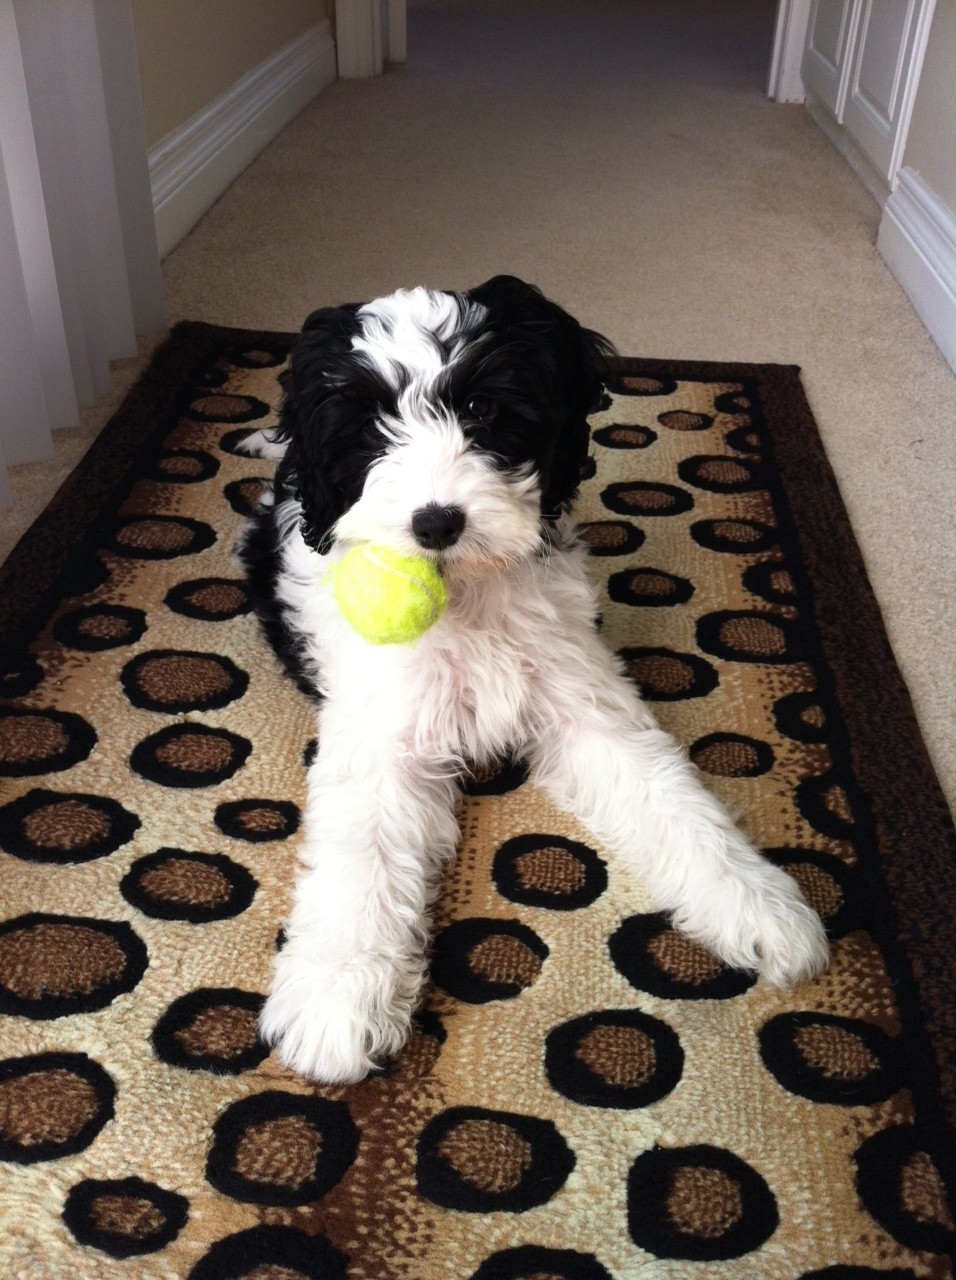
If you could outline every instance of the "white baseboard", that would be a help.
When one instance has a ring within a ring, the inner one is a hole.
[[[912,169],[902,168],[897,189],[886,201],[878,237],[878,248],[891,271],[906,293],[920,318],[951,367],[956,371],[956,215]]]
[[[314,25],[243,77],[228,90],[149,151],[149,168],[160,255],[166,256],[281,129],[302,110],[315,95],[336,79],[336,57],[330,22],[326,19]]]

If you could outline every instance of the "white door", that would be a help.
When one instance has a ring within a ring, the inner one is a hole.
[[[811,10],[806,43],[801,69],[804,85],[816,95],[838,122],[842,121],[849,76],[849,70],[862,0],[814,0]]]
[[[884,178],[892,183],[899,168],[934,7],[934,0],[863,0],[855,47],[849,74],[843,118],[844,126]]]

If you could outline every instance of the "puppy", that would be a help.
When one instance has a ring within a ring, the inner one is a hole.
[[[455,813],[459,778],[511,751],[529,761],[532,780],[630,866],[678,927],[732,966],[754,970],[775,985],[788,986],[817,973],[828,961],[824,930],[792,879],[763,859],[704,787],[682,751],[658,725],[595,632],[597,601],[569,512],[589,450],[587,415],[599,398],[609,344],[518,278],[499,276],[466,293],[403,290],[370,303],[320,310],[309,317],[291,358],[279,426],[251,436],[247,451],[278,459],[274,488],[244,531],[238,548],[265,631],[298,684],[321,703],[318,755],[309,772],[300,877],[260,1029],[288,1067],[323,1082],[355,1082],[403,1045],[426,972],[430,906],[459,836]],[[439,622],[415,643],[377,646],[365,642],[339,614],[326,572],[351,544],[370,542],[434,560],[446,580],[451,601]]]

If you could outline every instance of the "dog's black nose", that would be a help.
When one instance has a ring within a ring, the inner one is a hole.
[[[464,511],[458,506],[442,506],[436,503],[431,503],[413,513],[411,524],[413,534],[423,548],[434,551],[444,550],[457,542],[465,527],[466,519]]]

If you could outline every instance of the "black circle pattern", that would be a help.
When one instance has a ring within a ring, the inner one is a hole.
[[[835,856],[806,849],[768,848],[763,851],[768,859],[784,869],[796,880],[808,902],[819,915],[830,938],[839,938],[860,927],[865,915],[861,901],[856,871]]]
[[[224,494],[232,509],[238,514],[247,518],[253,515],[258,509],[262,494],[270,490],[270,483],[265,477],[247,477],[228,483],[224,488]]]
[[[124,691],[132,706],[168,714],[219,709],[243,696],[248,688],[249,678],[230,658],[219,654],[185,650],[156,649],[139,654],[123,667],[120,678]]]
[[[0,924],[0,1013],[45,1020],[100,1010],[138,984],[148,965],[146,945],[126,922],[32,912]]]
[[[161,1060],[181,1069],[233,1075],[254,1069],[268,1056],[269,1048],[258,1037],[257,1021],[263,1002],[261,995],[234,988],[198,988],[172,1002],[155,1026],[152,1036],[153,1050]]]
[[[249,799],[224,803],[215,808],[214,819],[217,827],[226,835],[232,838],[254,843],[262,843],[288,839],[298,831],[301,821],[300,809],[291,802],[266,799]]]
[[[635,566],[609,576],[607,587],[609,598],[616,603],[638,607],[667,607],[685,603],[693,596],[695,588],[688,579],[656,568]]]
[[[576,910],[592,904],[607,888],[607,866],[593,849],[581,843],[564,837],[544,834],[526,834],[507,841],[497,850],[492,865],[492,877],[500,893],[510,901],[529,906],[562,911]]]
[[[578,532],[590,555],[595,556],[621,556],[628,555],[639,549],[646,539],[645,534],[634,524],[628,521],[610,521],[604,520],[584,523],[578,527]]]
[[[555,1027],[547,1034],[545,1054],[545,1067],[549,1082],[556,1091],[581,1105],[622,1109],[639,1108],[660,1100],[675,1088],[681,1078],[684,1056],[679,1037],[666,1022],[636,1010],[599,1010]]]
[[[86,1179],[71,1188],[63,1209],[63,1219],[76,1240],[81,1244],[93,1247],[115,1258],[128,1258],[158,1251],[175,1239],[187,1222],[189,1207],[185,1197],[133,1176],[128,1178],[103,1180]]]
[[[761,1056],[768,1069],[788,1091],[818,1102],[849,1106],[868,1105],[888,1098],[900,1085],[903,1073],[898,1044],[879,1028],[864,1021],[820,1013],[799,1012],[781,1014],[767,1021],[759,1030]]]
[[[775,546],[779,538],[779,532],[771,526],[752,519],[734,518],[700,520],[690,526],[690,537],[705,549],[737,555],[763,553]]]
[[[120,889],[125,899],[149,917],[201,924],[235,917],[248,908],[258,887],[256,880],[244,867],[224,855],[192,852],[170,847],[165,847],[136,860],[121,882]]]
[[[753,986],[756,980],[755,975],[731,969],[705,949],[676,930],[663,913],[649,913],[626,918],[609,940],[610,955],[615,967],[635,988],[666,999],[697,1000],[727,999],[737,997]]]
[[[773,708],[774,719],[776,726],[781,733],[799,742],[810,743],[826,742],[828,735],[828,723],[826,707],[819,695],[800,691],[786,695],[776,701]]]
[[[451,1107],[427,1123],[418,1140],[416,1172],[418,1189],[425,1198],[440,1206],[462,1212],[523,1212],[548,1202],[564,1184],[576,1164],[574,1153],[553,1123],[541,1118],[475,1107]]]
[[[629,424],[612,424],[592,431],[592,440],[603,447],[618,450],[637,450],[647,448],[657,440],[657,434],[648,427]]]
[[[114,1116],[116,1087],[110,1075],[97,1063],[83,1053],[47,1052],[39,1054],[5,1059],[0,1064],[0,1160],[21,1164],[30,1164],[69,1156],[86,1149]]]
[[[696,654],[679,652],[665,648],[640,647],[621,649],[619,654],[627,674],[637,685],[644,700],[668,702],[707,696],[719,685],[718,671],[710,662]]]
[[[198,788],[216,785],[230,778],[244,765],[252,750],[251,741],[232,732],[197,723],[169,726],[143,739],[131,752],[130,765],[134,772],[160,785],[176,788]]]
[[[13,856],[31,862],[70,864],[87,862],[113,853],[129,841],[141,825],[140,819],[112,798],[83,793],[61,792],[38,788],[0,808],[0,847]]]
[[[523,1245],[499,1251],[485,1260],[473,1274],[470,1280],[612,1280],[611,1275],[592,1253],[587,1254],[572,1250],[561,1250],[535,1245]]]
[[[756,460],[726,455],[688,457],[677,465],[678,476],[686,483],[700,489],[721,494],[742,493],[764,488],[766,482],[761,465]]]
[[[614,482],[603,490],[601,498],[605,506],[614,513],[628,517],[666,517],[681,514],[693,508],[694,502],[692,495],[685,489],[668,484],[637,481]]]
[[[175,612],[187,617],[210,622],[227,621],[250,612],[252,605],[245,583],[240,579],[209,577],[181,582],[169,590],[165,598],[166,605]]]
[[[481,766],[472,765],[468,774],[463,777],[461,783],[463,791],[470,796],[502,795],[515,791],[528,781],[529,769],[527,762],[513,756],[505,756]]]
[[[644,1153],[633,1163],[628,1180],[628,1222],[634,1243],[658,1257],[699,1261],[722,1260],[740,1257],[760,1247],[775,1233],[780,1221],[775,1197],[763,1178],[750,1165],[728,1150],[704,1144],[672,1149],[656,1147]]]
[[[152,479],[166,483],[187,484],[202,482],[216,475],[220,465],[217,459],[205,451],[176,449],[162,451],[152,474]]]
[[[187,1280],[245,1280],[260,1269],[263,1274],[287,1275],[294,1280],[347,1280],[347,1260],[323,1235],[312,1235],[288,1226],[262,1225],[225,1237],[213,1244],[190,1272]]]
[[[772,769],[774,762],[774,752],[770,745],[745,735],[724,732],[706,735],[693,743],[690,749],[691,760],[705,772],[715,776],[752,778],[765,774]]]
[[[800,660],[803,655],[799,633],[792,619],[767,611],[726,610],[704,615],[697,623],[697,641],[703,651],[728,661],[769,664],[789,664]]]
[[[15,708],[0,708],[0,776],[19,777],[65,771],[89,757],[98,740],[94,727],[82,717],[74,713],[49,709],[41,710]]]
[[[213,1126],[214,1139],[207,1161],[207,1179],[223,1194],[247,1203],[278,1206],[299,1206],[317,1199],[339,1182],[356,1158],[360,1134],[345,1103],[268,1089],[229,1106]]]
[[[59,642],[67,647],[88,652],[96,652],[132,644],[139,640],[146,631],[146,613],[142,610],[125,606],[103,604],[86,606],[71,610],[60,616],[54,627],[54,635]]]
[[[895,1240],[913,1249],[949,1254],[956,1248],[956,1238],[947,1203],[946,1188],[930,1156],[923,1148],[915,1127],[908,1125],[899,1125],[892,1128],[880,1130],[861,1144],[854,1156],[857,1170],[856,1184],[862,1203],[870,1214]]]
[[[209,524],[186,517],[157,515],[131,517],[120,521],[112,538],[106,545],[109,551],[124,558],[148,560],[166,560],[199,553],[214,545],[217,535]]]
[[[437,934],[433,944],[431,968],[432,980],[451,995],[469,1004],[481,1004],[515,997],[536,982],[550,949],[534,931],[519,921],[476,917],[455,921]]]

